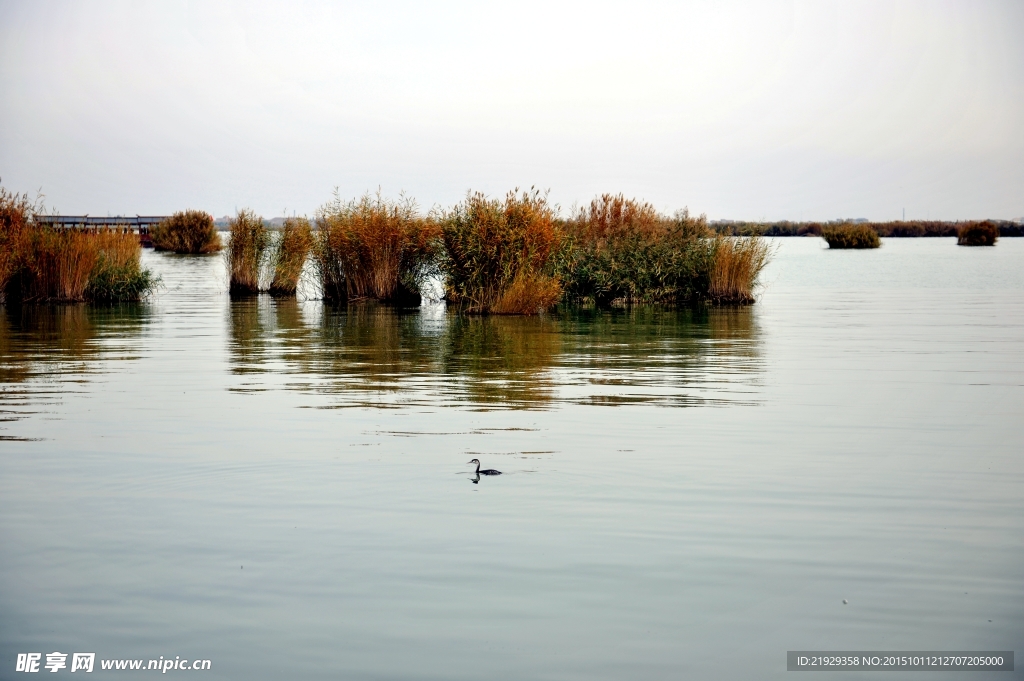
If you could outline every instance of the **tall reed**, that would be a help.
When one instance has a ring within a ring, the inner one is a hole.
[[[86,299],[99,302],[122,302],[139,300],[148,294],[157,284],[158,280],[149,270],[142,268],[140,263],[141,249],[139,238],[130,230],[105,229],[97,232],[94,236],[98,252],[96,261],[91,271],[85,294]]]
[[[154,249],[160,251],[164,250],[182,254],[198,254],[215,252],[222,250],[222,242],[211,215],[202,211],[194,210],[186,210],[177,213],[153,227],[150,234]]]
[[[32,202],[27,195],[11,192],[0,185],[0,299],[6,299],[9,285],[22,267],[24,262],[28,234],[33,222],[33,214],[41,210],[41,201]]]
[[[566,224],[567,236],[559,252],[556,270],[565,286],[565,301],[605,305],[613,302],[636,303],[677,302],[705,294],[708,283],[699,279],[706,269],[700,266],[707,253],[699,244],[709,232],[705,217],[693,218],[684,210],[670,218],[662,215],[650,204],[618,195],[605,194],[593,200],[590,205],[579,210]]]
[[[959,226],[957,230],[958,245],[971,246],[993,246],[999,237],[999,226],[990,221],[984,221],[982,222],[969,222]]]
[[[761,272],[768,262],[770,254],[769,244],[760,237],[717,237],[707,240],[710,258],[708,297],[712,303],[728,305],[743,305],[755,303],[753,292]]]
[[[230,280],[229,291],[232,296],[245,296],[258,294],[260,290],[260,276],[266,252],[270,242],[270,234],[263,222],[262,218],[249,209],[242,209],[232,220],[230,226],[230,238],[227,250],[227,257]]]
[[[151,291],[159,280],[140,264],[141,247],[137,236],[129,230],[58,228],[46,226],[34,226],[28,233],[22,266],[12,286],[8,286],[9,297],[26,302],[79,302],[83,301],[114,302],[139,300]]]
[[[387,199],[379,192],[350,201],[343,201],[336,189],[333,201],[321,207],[317,215],[317,228],[313,237],[312,250],[314,262],[324,297],[331,300],[358,299],[374,299],[382,301],[419,302],[419,288],[423,280],[436,269],[439,231],[435,222],[420,216],[414,201],[402,195],[398,200]]]
[[[271,252],[271,260],[273,267],[273,277],[269,292],[275,296],[295,296],[298,283],[312,243],[312,232],[309,220],[305,218],[290,218],[285,221],[280,237]]]
[[[24,302],[76,302],[85,300],[85,295],[91,273],[99,255],[98,243],[95,235],[80,229],[42,226],[29,231],[24,257],[24,267],[21,273],[19,297]]]
[[[507,194],[504,200],[489,199],[481,193],[470,193],[462,203],[438,215],[444,246],[441,268],[446,278],[446,296],[450,302],[469,312],[503,314],[534,314],[555,304],[560,297],[561,284],[553,275],[554,255],[562,239],[554,211],[543,194],[535,189],[521,192],[517,189]]]

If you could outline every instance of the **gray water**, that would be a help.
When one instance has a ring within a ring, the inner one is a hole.
[[[436,305],[401,312],[369,306],[335,310],[316,301],[228,300],[222,259],[145,253],[145,263],[162,275],[164,288],[147,304],[109,309],[78,306],[0,311],[0,679],[13,678],[19,652],[96,652],[96,679],[153,675],[99,670],[100,659],[205,658],[213,662],[204,679],[783,679],[787,650],[1024,650],[1024,239],[1004,239],[993,248],[958,248],[952,239],[885,240],[879,251],[829,252],[820,239],[778,239],[758,305],[739,310],[568,312],[537,318],[461,318]],[[474,482],[469,458],[505,473]],[[905,678],[902,674],[847,672],[844,678]],[[991,678],[947,671],[935,678]]]

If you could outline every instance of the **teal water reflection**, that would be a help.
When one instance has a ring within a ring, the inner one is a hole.
[[[409,312],[376,305],[337,307],[266,298],[232,302],[229,311],[231,372],[250,377],[237,391],[264,391],[268,385],[262,376],[269,373],[285,375],[290,388],[333,397],[329,407],[466,406],[481,409],[544,409],[560,403],[603,405],[638,404],[689,406],[755,402],[762,364],[758,326],[753,308],[678,310],[649,308],[617,311],[571,310],[540,317],[462,316],[446,312],[442,305]]]
[[[26,414],[36,413],[70,393],[88,391],[83,386],[90,376],[111,369],[109,362],[129,362],[139,359],[139,342],[149,322],[151,311],[144,303],[113,306],[94,306],[76,304],[54,306],[40,305],[0,306],[0,440],[22,439],[5,426],[17,422]]]

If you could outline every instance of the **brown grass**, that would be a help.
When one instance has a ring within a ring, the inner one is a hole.
[[[880,238],[877,231],[865,224],[846,224],[842,225],[822,227],[822,236],[828,244],[830,249],[873,249],[881,246]]]
[[[0,187],[0,294],[4,301],[39,302],[77,302],[85,300],[119,301],[124,300],[138,300],[156,285],[157,279],[140,265],[141,249],[138,236],[126,229],[102,228],[61,228],[35,222],[34,215],[43,211],[41,198],[33,202],[24,194],[11,193]]]
[[[177,213],[152,228],[150,235],[155,250],[171,251],[181,254],[200,254],[220,251],[222,247],[221,238],[215,227],[213,217],[206,212],[195,210],[185,210]]]
[[[227,250],[228,267],[230,276],[229,291],[232,296],[245,296],[258,294],[260,290],[260,276],[265,254],[270,243],[269,230],[264,226],[262,217],[247,208],[237,213],[230,226],[230,239]]]
[[[12,296],[24,302],[48,302],[115,301],[138,300],[148,293],[157,282],[150,272],[141,268],[140,261],[141,248],[138,237],[131,230],[58,228],[34,226],[28,230],[22,258],[22,266],[17,276],[16,290]]]
[[[489,199],[481,193],[472,193],[459,205],[439,215],[445,249],[441,268],[446,277],[446,295],[449,301],[469,312],[505,314],[532,314],[555,305],[561,295],[561,284],[553,275],[553,257],[561,241],[561,234],[552,209],[544,195],[534,189],[520,193],[516,190],[508,193],[504,200]]]
[[[971,246],[993,246],[998,239],[999,235],[999,226],[989,220],[982,222],[971,222],[958,226],[957,233],[958,245]]]
[[[649,203],[625,198],[623,194],[605,194],[596,198],[586,207],[581,209],[569,224],[570,235],[586,242],[602,245],[627,239],[631,237],[654,238],[660,237],[664,231],[666,219]]]
[[[0,186],[0,298],[6,298],[7,287],[23,266],[28,236],[33,220],[33,214],[41,210],[41,202],[31,201],[27,194],[12,193]]]
[[[605,194],[593,200],[588,207],[581,209],[566,225],[567,238],[559,252],[556,271],[563,282],[567,301],[604,305],[612,303],[672,303],[702,297],[706,292],[706,285],[698,278],[707,250],[700,247],[702,237],[709,233],[705,217],[693,218],[684,210],[671,217],[662,215],[650,204],[618,195]]]
[[[530,315],[553,307],[559,300],[562,290],[558,280],[541,274],[529,273],[520,273],[501,295],[490,309],[491,314],[514,315]]]
[[[85,297],[90,300],[100,302],[118,302],[139,300],[149,293],[158,283],[158,279],[140,266],[141,249],[140,238],[129,229],[103,229],[94,234],[98,255],[90,275]]]
[[[96,264],[99,254],[98,241],[95,234],[77,229],[37,227],[29,231],[24,254],[24,267],[20,276],[20,299],[27,302],[76,302],[85,300],[90,274]]]
[[[138,236],[129,229],[120,229],[109,228],[96,231],[93,235],[100,257],[104,258],[112,267],[123,268],[138,266],[141,254],[141,246]]]
[[[310,223],[306,218],[292,218],[285,221],[280,237],[271,254],[274,273],[269,292],[275,296],[294,296],[312,242],[312,231]]]
[[[397,200],[389,200],[378,193],[347,202],[342,201],[336,191],[334,200],[319,210],[312,248],[315,263],[324,297],[328,299],[374,299],[382,301],[401,299],[418,300],[420,283],[434,267],[438,245],[439,230],[435,222],[418,215],[415,202],[403,195]]]
[[[768,243],[759,237],[717,237],[709,240],[711,255],[710,282],[708,294],[711,301],[717,304],[751,304],[755,302],[753,291],[760,273],[767,263],[770,255]]]

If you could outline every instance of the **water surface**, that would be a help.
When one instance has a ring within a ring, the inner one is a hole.
[[[778,239],[759,304],[740,310],[575,310],[530,319],[458,317],[437,306],[401,311],[371,306],[332,308],[316,301],[228,300],[221,258],[144,254],[165,285],[150,303],[115,308],[61,307],[0,311],[0,678],[12,677],[17,652],[94,651],[99,658],[208,657],[214,666],[203,678],[462,679],[783,678],[788,649],[1024,649],[1024,240],[1003,239],[993,248],[957,248],[953,239],[888,239],[878,251],[828,252],[820,239]],[[473,482],[470,457],[506,474]]]

